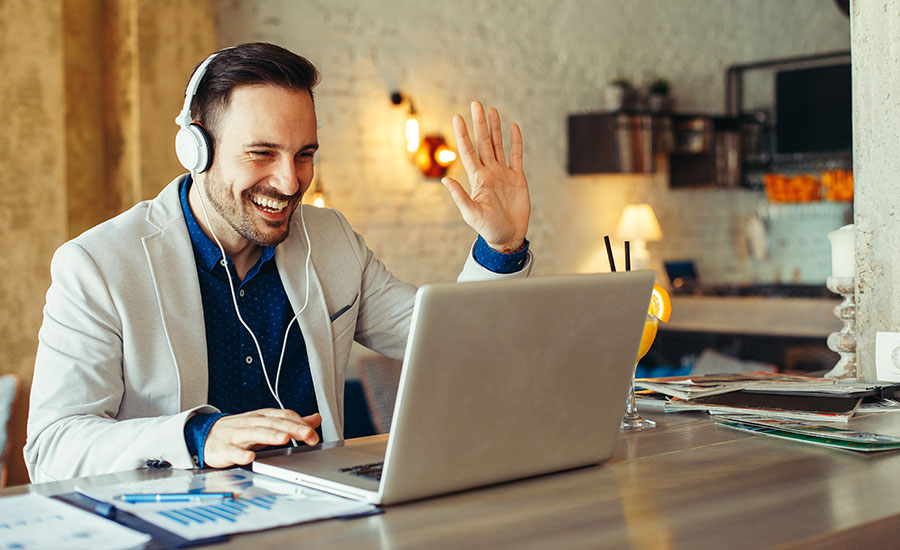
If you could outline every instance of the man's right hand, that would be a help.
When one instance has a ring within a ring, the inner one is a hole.
[[[263,447],[287,444],[291,439],[311,445],[315,445],[320,441],[315,429],[321,425],[321,417],[318,413],[304,417],[291,410],[271,409],[262,409],[241,414],[225,416],[214,423],[208,434],[204,447],[204,462],[208,467],[223,468],[235,465],[247,465],[255,459],[255,451]]]

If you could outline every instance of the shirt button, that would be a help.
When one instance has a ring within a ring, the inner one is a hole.
[[[245,359],[245,361],[248,365],[253,363],[253,357],[251,356],[247,356]]]
[[[245,293],[244,289],[240,289],[239,294],[240,297],[244,297]]]
[[[227,265],[227,263],[225,259],[223,257],[223,259],[219,261],[219,264],[224,267],[228,266]]]

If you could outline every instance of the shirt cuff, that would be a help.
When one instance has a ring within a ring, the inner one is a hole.
[[[224,413],[207,413],[205,414],[197,414],[191,417],[184,425],[184,437],[186,445],[193,462],[196,467],[205,467],[203,452],[207,437],[214,423],[222,417],[228,415]]]
[[[495,273],[505,274],[512,273],[519,271],[526,265],[528,257],[529,240],[525,239],[523,248],[515,252],[509,253],[502,253],[497,251],[490,247],[484,239],[479,234],[473,249],[473,255],[476,261],[483,267]]]

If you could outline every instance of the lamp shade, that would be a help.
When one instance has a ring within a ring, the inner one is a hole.
[[[632,204],[626,205],[620,217],[616,230],[616,235],[623,240],[648,241],[657,241],[662,239],[663,233],[653,210],[649,204],[644,203],[642,204]]]

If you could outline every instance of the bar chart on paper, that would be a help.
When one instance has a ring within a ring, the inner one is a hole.
[[[224,502],[219,504],[195,506],[156,511],[156,514],[164,518],[185,526],[200,525],[222,521],[237,523],[242,516],[251,515],[257,510],[270,511],[277,501],[277,497],[269,496]]]
[[[198,506],[187,506],[165,510],[159,510],[155,512],[161,521],[171,521],[186,528],[197,527],[219,522],[236,523],[254,519],[254,516],[267,515],[275,506],[278,501],[278,497],[272,496],[265,496],[224,502],[217,504],[209,504]]]
[[[308,493],[301,498],[274,495],[243,498],[211,504],[197,504],[177,506],[166,505],[164,509],[143,509],[140,504],[128,510],[143,519],[187,539],[196,539],[256,530],[332,517],[360,514],[371,510],[372,506],[324,494],[319,495]]]

